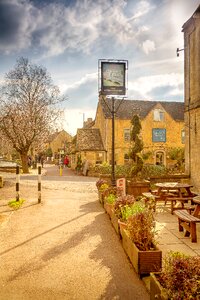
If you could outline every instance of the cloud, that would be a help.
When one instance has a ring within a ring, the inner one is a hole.
[[[88,110],[89,108],[91,109],[95,109],[96,107],[97,98],[98,92],[98,85],[97,87],[98,80],[97,73],[93,73],[91,74],[87,74],[82,78],[78,81],[71,85],[67,86],[63,86],[63,88],[65,92],[65,94],[67,94],[69,98],[69,102],[68,104],[70,108],[79,108],[83,107]]]
[[[150,52],[155,51],[156,47],[155,49],[155,45],[154,41],[149,40],[145,40],[147,41],[143,42],[142,47],[144,52],[148,55]]]
[[[17,0],[2,0],[0,3],[0,29],[1,27],[0,36],[0,51],[8,54],[13,51],[18,51],[22,49],[27,48],[31,45],[31,35],[34,29],[34,21],[32,24],[32,20],[35,14],[35,10],[33,6],[29,2],[25,2]]]
[[[66,51],[70,53],[81,53],[88,54],[92,53],[98,44],[99,50],[103,47],[109,47],[108,41],[115,45],[120,45],[122,48],[131,43],[138,45],[137,38],[141,36],[149,28],[141,24],[137,24],[133,21],[136,17],[138,21],[144,15],[148,13],[152,8],[148,1],[140,1],[133,10],[130,18],[126,12],[127,2],[120,0],[100,0],[94,1],[90,0],[84,1],[80,0],[72,1],[73,5],[68,5],[64,2],[47,2],[42,5],[37,5],[37,2],[25,0],[2,0],[0,3],[0,24],[1,28],[0,37],[0,52],[9,53],[17,50],[33,48],[37,51],[40,51],[44,56],[48,57],[60,55]]]
[[[163,74],[151,76],[146,76],[140,77],[133,82],[133,81],[129,82],[129,87],[128,85],[129,93],[129,98],[133,98],[134,100],[139,94],[141,97],[141,99],[160,100],[174,100],[178,98],[179,102],[183,100],[183,75],[178,73],[170,73],[166,74]]]
[[[154,6],[151,6],[149,2],[147,1],[139,1],[136,5],[134,14],[128,19],[129,22],[139,18],[144,15],[148,13],[150,10],[154,8]]]
[[[64,128],[69,134],[74,135],[76,134],[77,128],[82,128],[83,126],[83,121],[85,121],[88,119],[86,118],[91,118],[94,120],[96,112],[96,110],[88,109],[72,109],[66,108],[64,112],[63,125]]]

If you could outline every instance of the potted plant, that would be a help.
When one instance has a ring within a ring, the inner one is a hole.
[[[200,256],[190,256],[183,254],[179,252],[175,252],[169,251],[166,255],[163,260],[163,267],[161,272],[157,273],[151,273],[150,280],[150,292],[151,300],[156,299],[167,300],[165,299],[180,300],[186,300],[199,299],[200,293]]]
[[[127,228],[127,222],[129,218],[130,217],[134,214],[138,213],[143,211],[144,204],[140,201],[138,201],[130,205],[126,205],[121,207],[121,216],[119,220],[118,221],[120,229],[120,231]]]
[[[104,180],[103,179],[99,179],[96,183],[96,188],[97,186],[98,192],[99,202],[102,203],[103,203],[103,192],[109,187],[108,183]]]
[[[108,187],[108,188],[104,190],[103,195],[103,197],[104,207],[106,211],[110,217],[111,219],[112,214],[112,210],[116,200],[121,194],[121,190],[119,188],[115,187]]]
[[[131,206],[135,201],[135,197],[132,195],[120,195],[116,200],[114,204],[113,211],[113,215],[112,213],[111,220],[113,225],[117,233],[120,233],[120,227],[120,223],[123,223],[120,221],[122,218],[122,207],[129,206]],[[122,227],[124,225],[122,224],[121,224]]]
[[[127,229],[122,229],[122,241],[124,249],[128,256],[136,271],[140,276],[143,275],[148,274],[152,272],[160,271],[162,263],[162,251],[157,248],[156,243],[156,239],[155,222],[153,212],[149,210],[145,207],[141,205],[141,209],[128,218],[127,223]]]
[[[143,192],[148,192],[150,189],[150,182],[141,179],[140,173],[143,167],[143,157],[142,159],[143,142],[141,136],[141,130],[142,128],[140,118],[138,114],[136,114],[132,116],[131,125],[130,138],[131,144],[131,148],[129,153],[129,157],[130,157],[132,161],[132,165],[130,173],[131,179],[127,179],[127,194],[132,194],[136,197],[142,195]]]

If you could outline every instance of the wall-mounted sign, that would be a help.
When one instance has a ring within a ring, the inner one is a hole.
[[[114,60],[99,60],[99,66],[100,90],[103,95],[120,95],[125,96],[127,91],[127,77],[128,61],[126,60],[122,60],[118,61]]]
[[[166,129],[164,128],[153,128],[152,131],[152,141],[155,142],[166,142]]]

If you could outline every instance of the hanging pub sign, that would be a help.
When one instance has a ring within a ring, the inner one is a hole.
[[[99,87],[100,92],[104,95],[113,95],[119,96],[117,95],[125,96],[127,91],[127,77],[128,61],[126,60],[99,60],[99,81],[100,89]]]

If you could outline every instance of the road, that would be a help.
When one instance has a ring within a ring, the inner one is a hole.
[[[0,216],[5,215],[5,220],[0,227],[0,238],[1,242],[0,257],[0,300],[110,300],[149,300],[149,295],[143,282],[139,279],[125,254],[120,241],[107,215],[99,202],[94,179],[69,174],[69,170],[64,171],[61,178],[54,167],[49,167],[46,175],[42,176],[42,204],[37,203],[36,177],[21,175],[20,191],[26,200],[22,207],[16,211],[9,211],[6,200],[14,194],[15,188],[15,181],[6,179],[5,186],[1,189],[0,208]],[[73,181],[67,180],[73,177]],[[86,179],[90,181],[83,182]],[[66,172],[69,176],[67,179]]]

